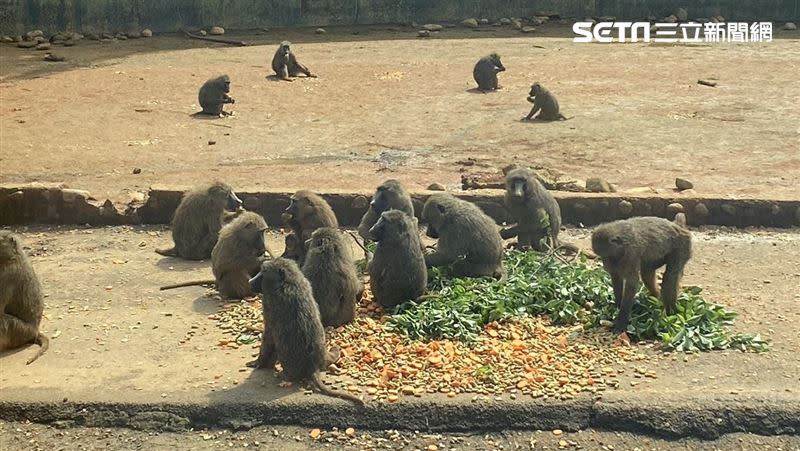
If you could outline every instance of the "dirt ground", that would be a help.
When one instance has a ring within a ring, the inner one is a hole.
[[[320,37],[307,30],[273,31],[255,36],[239,36],[261,45],[238,48],[206,44],[174,36],[106,43],[83,41],[74,48],[55,48],[70,61],[59,65],[41,61],[42,52],[0,46],[0,183],[63,182],[72,187],[90,190],[96,197],[125,200],[127,190],[143,190],[153,184],[189,185],[211,178],[224,179],[240,189],[286,188],[333,189],[371,188],[390,176],[399,179],[418,191],[433,181],[457,187],[463,170],[496,170],[514,161],[542,165],[579,179],[601,175],[624,190],[644,186],[671,188],[676,175],[694,180],[698,195],[796,199],[800,162],[800,104],[798,32],[783,33],[772,43],[739,45],[673,46],[638,44],[590,45],[572,43],[566,27],[542,27],[536,34],[524,35],[505,29],[483,33],[451,28],[430,39],[418,39],[411,28],[372,27],[352,36],[350,28],[334,29]],[[203,81],[222,72],[231,75],[234,117],[202,121],[189,116],[198,110],[197,91]],[[295,52],[320,78],[281,82],[265,78],[276,42],[288,38],[296,42]],[[525,100],[531,82],[538,80],[556,94],[569,122],[520,123],[530,106]],[[490,94],[475,93],[471,70],[477,58],[492,51],[500,52],[508,71],[499,75],[503,90]],[[468,169],[454,163],[471,157],[478,163]],[[698,85],[697,79],[716,79],[717,88]]]
[[[668,440],[641,437],[633,434],[607,432],[591,430],[555,435],[550,431],[492,433],[475,435],[455,434],[435,434],[389,431],[375,432],[354,430],[351,437],[343,431],[324,431],[316,442],[309,437],[310,430],[293,427],[281,427],[259,428],[244,432],[203,430],[179,433],[152,433],[122,429],[76,428],[62,430],[47,426],[22,423],[0,422],[0,448],[10,451],[71,450],[194,450],[245,449],[298,451],[323,449],[369,450],[373,449],[404,450],[434,450],[443,451],[472,450],[476,451],[568,449],[666,451],[691,450],[710,450],[800,451],[800,437],[792,436],[766,437],[748,434],[731,434],[716,440],[705,441],[696,439]]]

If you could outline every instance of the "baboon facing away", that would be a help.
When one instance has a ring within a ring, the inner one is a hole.
[[[534,104],[527,116],[524,117],[523,120],[531,120],[539,112],[538,120],[546,121],[567,120],[559,111],[559,105],[555,97],[552,93],[537,82],[532,85],[527,100]]]
[[[250,364],[256,368],[274,368],[276,362],[281,361],[284,379],[296,383],[308,380],[323,394],[348,400],[359,405],[363,405],[363,401],[348,393],[331,390],[320,380],[320,371],[336,360],[337,356],[333,353],[326,351],[324,331],[318,307],[313,296],[312,287],[295,262],[284,258],[279,258],[263,262],[260,272],[251,281],[253,291],[263,293],[263,304],[264,331],[258,359]]]
[[[640,276],[651,295],[660,298],[668,314],[675,314],[678,291],[684,268],[691,256],[691,233],[681,225],[686,222],[681,213],[674,223],[662,218],[652,217],[638,217],[606,223],[597,227],[592,234],[592,249],[602,260],[605,268],[611,276],[615,300],[620,311],[614,325],[615,331],[620,332],[627,330],[634,297],[638,290]],[[656,283],[656,270],[662,266],[666,266],[662,281],[660,293]]]
[[[283,41],[275,53],[272,60],[272,68],[278,78],[282,80],[291,81],[289,77],[296,77],[301,73],[308,77],[316,77],[308,68],[298,62],[294,54],[291,49],[291,43],[287,41]]]
[[[427,285],[427,270],[418,232],[417,219],[399,210],[389,210],[382,213],[377,222],[370,230],[370,235],[377,245],[373,258],[369,266],[370,286],[375,301],[387,310],[403,302],[416,299],[424,293]]]
[[[45,353],[49,346],[49,339],[39,331],[44,305],[42,290],[38,279],[28,258],[23,249],[19,237],[8,231],[0,231],[0,352],[17,348],[26,344],[33,343],[41,346],[35,355],[27,361],[28,365]]]
[[[497,73],[506,70],[501,61],[500,62],[500,57],[497,53],[493,53],[480,59],[473,68],[473,76],[475,81],[478,85],[478,89],[485,92],[498,89],[498,80]]]
[[[305,190],[300,190],[291,196],[289,205],[282,215],[282,219],[291,229],[299,241],[299,245],[296,250],[299,255],[296,261],[301,265],[304,261],[306,250],[305,242],[309,240],[314,230],[321,227],[327,227],[338,228],[338,222],[334,213],[330,206],[323,198],[312,192]]]
[[[497,226],[493,220],[474,204],[454,197],[448,194],[435,194],[429,197],[423,208],[423,220],[428,223],[427,235],[432,238],[438,238],[437,250],[431,254],[426,255],[425,259],[427,267],[450,266],[452,277],[473,277],[490,276],[499,277],[503,276],[502,263],[502,240]]]
[[[341,232],[336,228],[323,227],[316,230],[312,233],[302,270],[312,287],[314,298],[318,305],[323,326],[338,326],[352,322],[355,317],[357,303],[360,299],[364,290],[363,284],[358,277],[349,246]]]
[[[507,172],[506,179],[505,205],[511,215],[515,219],[516,224],[500,231],[500,235],[504,240],[516,236],[518,240],[518,247],[531,247],[538,251],[543,251],[549,246],[554,247],[558,246],[558,234],[560,230],[561,222],[560,206],[550,192],[539,182],[530,170],[523,168],[517,168]]]
[[[172,222],[172,235],[175,245],[168,249],[157,249],[156,252],[162,255],[179,257],[190,260],[200,260],[210,258],[211,252],[217,241],[220,230],[224,221],[233,217],[238,213],[242,203],[230,186],[220,182],[216,182],[209,185],[199,187],[185,194],[175,212]],[[225,213],[226,209],[236,213]]]
[[[232,104],[236,101],[229,96],[230,88],[230,79],[227,74],[218,77],[210,79],[203,84],[199,91],[198,98],[200,104],[202,108],[201,114],[214,115],[218,116],[226,114],[230,114],[223,111],[224,104]]]
[[[402,184],[396,180],[390,179],[382,183],[376,190],[368,210],[364,215],[358,227],[358,234],[366,241],[371,240],[370,234],[370,230],[376,223],[383,212],[390,210],[399,210],[414,218],[414,208],[410,196]]]

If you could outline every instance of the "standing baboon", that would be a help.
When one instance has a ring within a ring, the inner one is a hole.
[[[390,210],[381,214],[377,222],[368,232],[377,245],[373,258],[369,266],[370,286],[375,301],[387,309],[406,301],[416,299],[424,293],[427,285],[427,270],[424,256],[421,248],[416,218],[398,210]]]
[[[478,207],[470,202],[458,199],[448,194],[436,194],[429,197],[423,208],[423,221],[428,222],[427,235],[432,238],[438,238],[437,249],[434,253],[425,256],[427,267],[450,266],[452,277],[461,277],[502,276],[502,240],[495,222]]]
[[[485,92],[498,89],[498,80],[497,73],[507,70],[500,61],[500,57],[497,53],[493,53],[480,59],[474,67],[473,72],[474,79],[478,85],[478,89]]]
[[[545,250],[548,246],[555,247],[559,245],[558,236],[561,224],[560,206],[550,192],[538,181],[530,170],[523,168],[516,168],[508,172],[506,176],[506,182],[505,205],[517,224],[500,231],[500,235],[504,240],[516,236],[518,240],[518,247],[532,247],[539,251]]]
[[[290,199],[290,204],[282,215],[282,219],[291,229],[299,241],[299,245],[296,249],[299,255],[296,260],[301,266],[305,258],[306,248],[306,242],[311,236],[314,230],[321,227],[327,227],[338,228],[338,222],[334,213],[329,204],[321,197],[307,190],[299,190]]]
[[[280,80],[293,81],[288,77],[296,77],[301,73],[309,77],[317,77],[309,69],[297,61],[296,57],[290,48],[291,43],[287,41],[283,41],[275,53],[272,60],[272,69]]]
[[[28,258],[23,249],[19,238],[8,231],[0,231],[0,352],[17,348],[26,344],[33,343],[40,345],[38,352],[26,362],[29,364],[45,353],[49,346],[49,339],[39,331],[44,305],[42,290],[38,279]]]
[[[230,79],[227,74],[218,77],[210,79],[203,84],[199,91],[198,98],[200,104],[202,108],[201,114],[215,115],[217,116],[229,114],[223,111],[224,104],[231,104],[235,103],[234,99],[229,96],[230,88]]]
[[[311,285],[304,276],[295,262],[284,258],[263,262],[260,272],[251,281],[253,291],[263,293],[263,305],[264,331],[258,359],[249,365],[258,368],[272,369],[279,360],[283,368],[284,379],[294,383],[309,380],[322,394],[341,398],[362,405],[363,401],[348,393],[334,391],[324,385],[320,378],[319,372],[337,359],[334,353],[326,351],[324,329],[321,321],[319,309],[314,299]]]
[[[399,210],[414,218],[414,210],[410,195],[399,181],[391,179],[382,183],[377,189],[370,204],[370,208],[364,215],[358,227],[358,234],[366,241],[371,240],[370,235],[370,230],[378,220],[384,211],[392,210]]]
[[[201,186],[185,194],[175,212],[172,222],[172,235],[175,245],[168,249],[157,249],[156,252],[162,255],[179,257],[190,260],[200,260],[210,258],[211,252],[217,241],[223,222],[236,216],[241,206],[242,202],[229,185],[220,182],[216,182],[210,185]],[[225,213],[226,209],[235,213]]]
[[[667,313],[672,315],[676,310],[676,303],[680,281],[685,266],[691,256],[691,233],[680,225],[686,223],[683,215],[679,214],[674,223],[662,218],[652,217],[638,217],[607,223],[597,227],[592,234],[592,246],[594,251],[602,260],[605,268],[611,276],[615,299],[619,313],[614,325],[615,331],[620,332],[627,330],[634,297],[638,292],[639,275],[652,296],[660,297]],[[662,282],[660,296],[656,281],[656,270],[666,264]]]
[[[314,298],[318,304],[323,326],[338,326],[352,322],[355,317],[357,302],[361,299],[364,289],[363,284],[357,275],[355,266],[348,243],[340,231],[334,228],[324,227],[314,231],[311,237],[302,270],[312,287]]]
[[[537,119],[544,121],[567,120],[559,111],[559,105],[555,97],[552,93],[537,82],[532,85],[527,100],[534,104],[528,115],[523,118],[523,120],[531,120],[536,113],[539,112]]]

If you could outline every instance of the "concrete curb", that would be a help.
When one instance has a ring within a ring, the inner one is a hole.
[[[757,226],[786,228],[800,226],[800,201],[757,199],[728,199],[676,196],[553,192],[562,210],[562,223],[589,226],[633,216],[657,216],[671,218],[679,211],[685,212],[689,225],[719,225],[740,227]],[[0,225],[36,223],[106,225],[137,224],[168,224],[185,190],[172,187],[153,187],[146,193],[140,193],[135,200],[123,205],[116,205],[109,200],[101,202],[92,198],[90,192],[53,185],[0,185]],[[273,227],[281,224],[280,215],[288,204],[291,190],[248,191],[238,191],[246,209],[260,213]],[[326,192],[321,195],[329,202],[342,226],[356,226],[368,207],[371,192]],[[476,190],[455,194],[477,204],[500,224],[510,219],[503,205],[503,192],[499,190]],[[420,211],[425,199],[434,192],[412,194],[416,210]]]
[[[715,438],[728,433],[745,432],[767,435],[800,434],[800,399],[767,394],[743,398],[704,396],[666,401],[664,394],[634,398],[615,394],[596,402],[590,399],[554,402],[536,401],[485,401],[473,402],[438,400],[414,400],[391,404],[376,404],[360,409],[342,401],[313,397],[297,401],[280,400],[260,402],[191,403],[61,402],[26,402],[0,401],[0,419],[7,421],[29,421],[57,426],[122,427],[144,430],[177,431],[193,428],[221,428],[239,430],[268,425],[290,425],[325,428],[396,429],[445,432],[506,430],[510,429],[575,431],[590,428],[613,431],[627,431],[671,438],[692,437]]]

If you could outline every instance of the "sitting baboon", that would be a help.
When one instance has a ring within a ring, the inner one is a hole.
[[[498,89],[498,80],[497,73],[506,70],[501,61],[500,57],[497,53],[493,53],[480,59],[474,67],[473,72],[474,79],[478,85],[478,89],[485,92]]]
[[[528,115],[523,118],[524,121],[532,119],[537,112],[540,113],[536,119],[544,121],[567,120],[559,111],[559,105],[555,97],[552,93],[537,82],[532,85],[527,100],[534,104]]]
[[[427,235],[432,238],[438,238],[437,251],[425,256],[427,267],[450,266],[452,277],[473,277],[490,276],[499,277],[503,276],[502,265],[502,257],[503,253],[502,240],[495,222],[474,204],[454,197],[448,194],[435,194],[429,197],[423,208],[423,221],[428,222]]]
[[[300,259],[302,253],[303,245],[298,237],[292,231],[285,236],[285,246],[284,251],[281,257],[297,261]]]
[[[416,299],[424,293],[427,285],[427,270],[424,256],[421,248],[416,218],[398,210],[389,210],[382,213],[377,222],[368,232],[377,245],[373,258],[369,266],[370,286],[375,301],[387,310],[403,302]]]
[[[296,77],[301,73],[309,77],[317,77],[309,69],[297,61],[296,57],[291,49],[291,43],[287,41],[283,41],[275,53],[272,60],[272,69],[280,80],[293,81],[288,77]]]
[[[34,343],[41,346],[35,355],[26,362],[30,364],[47,351],[49,344],[49,339],[39,331],[44,305],[43,296],[41,286],[27,255],[24,252],[20,238],[8,231],[0,231],[0,352],[17,348],[27,344]]]
[[[530,170],[523,168],[516,168],[509,171],[506,175],[506,189],[504,201],[507,209],[516,222],[513,226],[501,230],[500,234],[503,239],[508,239],[516,236],[518,240],[517,245],[522,248],[531,247],[541,252],[548,247],[555,247],[559,245],[558,235],[561,224],[560,206],[550,192],[539,182]]]
[[[391,179],[382,183],[376,190],[368,210],[364,215],[358,227],[358,234],[366,241],[371,240],[370,234],[370,230],[376,223],[384,211],[392,210],[399,210],[414,218],[414,210],[410,195],[399,181]]]
[[[230,186],[219,181],[209,185],[202,186],[185,193],[175,212],[172,222],[172,235],[175,245],[168,249],[157,249],[156,252],[162,255],[179,257],[190,260],[201,260],[210,258],[212,250],[217,241],[223,222],[229,220],[237,215],[242,203]],[[225,213],[226,209],[234,213]]]
[[[363,284],[357,275],[350,248],[343,235],[338,229],[326,227],[316,229],[312,234],[302,270],[312,287],[314,298],[318,304],[323,326],[338,326],[352,322],[355,317],[357,303],[363,294],[364,288]]]
[[[299,255],[296,260],[301,266],[305,258],[306,248],[306,242],[311,236],[314,230],[321,227],[327,227],[338,228],[338,222],[334,213],[329,204],[321,197],[307,190],[299,190],[290,199],[290,204],[282,215],[282,219],[291,229],[299,241],[299,245],[296,250]]]
[[[214,284],[222,297],[226,299],[240,299],[252,296],[249,280],[259,269],[261,264],[265,259],[264,254],[267,250],[264,235],[267,229],[267,224],[259,214],[251,212],[244,212],[222,228],[219,234],[219,238],[211,253],[212,270],[215,280],[201,280],[160,287],[163,290],[198,285]]]
[[[321,320],[318,306],[314,299],[312,287],[295,262],[284,258],[278,258],[263,263],[260,271],[251,281],[253,291],[263,293],[263,307],[264,329],[258,360],[248,364],[259,369],[272,369],[279,360],[282,366],[284,379],[294,383],[308,380],[323,394],[348,400],[363,406],[363,401],[348,393],[331,390],[320,380],[320,371],[338,359],[336,353],[326,351],[324,330]]]
[[[225,104],[231,104],[235,103],[234,99],[229,96],[230,88],[230,79],[227,74],[218,77],[210,79],[203,84],[199,91],[198,98],[200,104],[202,108],[201,114],[214,115],[218,116],[229,114],[222,110]]]
[[[627,330],[633,301],[638,289],[640,276],[651,295],[660,298],[668,314],[674,314],[680,281],[685,266],[691,256],[691,233],[681,225],[686,223],[683,215],[679,214],[674,223],[662,218],[652,217],[638,217],[606,223],[597,227],[592,234],[592,246],[595,253],[602,259],[604,267],[611,276],[614,294],[619,313],[614,325],[614,331],[621,332]],[[662,266],[666,266],[662,281],[660,295],[656,282],[656,270]]]

